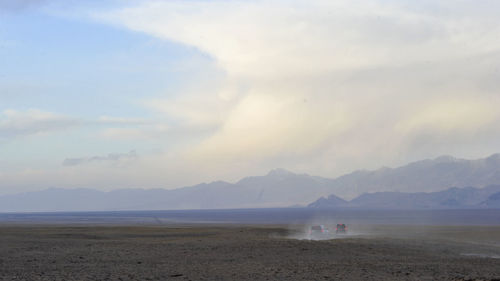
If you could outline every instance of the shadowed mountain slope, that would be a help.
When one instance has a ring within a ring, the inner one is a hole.
[[[357,171],[331,180],[332,193],[345,199],[351,199],[368,192],[387,191],[412,192],[432,192],[444,190],[453,187],[465,187],[472,186],[480,188],[490,185],[500,184],[500,154],[495,154],[484,159],[472,160],[459,159],[449,156],[442,156],[435,159],[418,161],[398,168],[383,168],[373,171]]]
[[[395,192],[387,192],[365,193],[348,202],[346,201],[339,201],[337,196],[331,195],[327,198],[323,197],[308,205],[308,207],[315,208],[358,208],[389,209],[435,209],[458,208],[469,208],[500,207],[500,185],[486,187],[481,189],[471,187],[461,188],[451,188],[443,191],[426,193],[426,192],[413,193]]]

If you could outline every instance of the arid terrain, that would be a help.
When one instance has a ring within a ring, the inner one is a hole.
[[[384,226],[368,227],[352,226],[352,234],[339,239],[316,241],[301,238],[303,226],[283,226],[199,225],[140,226],[86,226],[0,225],[0,280],[7,280],[500,280],[500,227],[461,227]]]

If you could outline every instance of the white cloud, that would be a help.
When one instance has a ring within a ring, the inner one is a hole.
[[[99,136],[116,140],[176,139],[177,146],[166,140],[159,155],[141,157],[130,170],[99,170],[91,165],[79,165],[61,172],[53,172],[54,177],[64,178],[69,185],[74,178],[101,186],[121,183],[148,186],[173,186],[219,179],[233,180],[245,175],[263,173],[270,168],[279,167],[332,177],[359,168],[376,168],[444,154],[453,154],[459,157],[481,157],[498,151],[500,133],[499,98],[500,32],[499,1],[350,1],[346,0],[290,1],[275,0],[269,1],[173,1],[128,2],[134,5],[92,14],[92,19],[143,33],[199,50],[212,60],[213,65],[199,64],[200,70],[207,77],[195,77],[177,93],[141,101],[154,119],[119,118],[104,116],[96,122],[106,126]],[[0,134],[19,135],[55,130],[65,126],[54,116],[38,116],[32,112],[31,121],[20,127],[32,129],[12,129],[22,118],[6,114],[0,126]],[[44,129],[42,119],[52,124]]]
[[[145,32],[158,37],[196,47],[214,57],[219,65],[232,76],[244,76],[265,78],[295,75],[309,75],[333,70],[405,64],[425,60],[440,61],[452,59],[473,53],[497,50],[500,45],[500,40],[497,35],[500,29],[495,18],[464,18],[460,16],[446,16],[445,11],[441,14],[432,14],[425,11],[416,11],[390,1],[218,1],[149,1],[135,7],[126,8],[97,16],[102,20],[123,25],[134,30]],[[452,2],[441,8],[453,11]]]
[[[63,166],[76,166],[86,164],[101,163],[105,163],[109,164],[110,163],[115,166],[123,166],[128,164],[132,161],[137,160],[138,156],[135,150],[125,153],[110,153],[106,155],[102,156],[98,156],[78,158],[67,158],[62,162]]]
[[[0,118],[0,138],[8,138],[31,135],[41,134],[69,129],[79,125],[80,121],[74,118],[50,112],[41,111],[36,109],[32,109],[24,111],[18,111],[10,109],[3,111],[3,118]]]
[[[446,100],[432,101],[427,105],[410,114],[408,119],[402,120],[398,125],[398,130],[413,132],[421,130],[433,130],[440,132],[460,131],[469,134],[488,127],[496,125],[496,121],[500,120],[500,112],[497,105],[500,104],[500,99],[490,100],[471,99],[469,100],[464,99],[452,100]]]
[[[109,139],[120,140],[145,140],[157,138],[160,138],[170,132],[170,128],[165,120],[157,119],[134,118],[120,117],[102,116],[97,119],[96,124],[106,126],[100,131],[99,136]]]
[[[159,123],[157,124],[149,125],[145,126],[125,127],[114,127],[106,128],[100,132],[100,136],[110,139],[121,140],[141,140],[156,139],[160,139],[166,135],[171,132],[169,127],[164,124]]]
[[[498,101],[491,93],[496,84],[489,83],[489,90],[483,87],[485,79],[492,81],[491,63],[500,63],[500,20],[491,10],[500,4],[491,1],[482,6],[473,1],[450,2],[438,1],[417,3],[389,1],[151,1],[95,15],[96,19],[197,48],[212,57],[215,64],[227,75],[221,86],[162,100],[150,101],[150,106],[185,125],[213,126],[217,130],[188,151],[186,160],[195,163],[218,162],[217,172],[246,161],[253,164],[243,165],[248,170],[277,166],[296,167],[313,173],[336,174],[360,167],[373,167],[435,154],[452,153],[429,148],[420,155],[413,155],[414,141],[433,134],[443,137],[450,142],[471,133],[496,134],[499,118],[494,106]],[[465,142],[455,141],[465,149],[480,145],[483,140]]]
[[[105,116],[101,116],[98,118],[98,122],[103,124],[110,125],[147,125],[153,123],[151,120],[149,120],[142,118],[137,118],[119,117]]]

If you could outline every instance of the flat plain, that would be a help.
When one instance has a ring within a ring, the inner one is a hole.
[[[500,280],[500,227],[460,226],[351,226],[350,235],[319,241],[305,239],[304,231],[308,226],[294,225],[215,225],[203,224],[181,225],[107,225],[16,225],[2,224],[0,228],[0,280],[7,280]]]

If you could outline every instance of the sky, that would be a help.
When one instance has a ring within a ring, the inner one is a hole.
[[[288,1],[217,0],[125,1],[0,0],[0,195],[57,187],[68,188],[84,187],[105,190],[124,188],[173,188],[218,180],[235,181],[245,176],[265,174],[272,168],[284,168],[298,173],[334,177],[356,170],[398,166],[413,161],[445,155],[474,159],[500,152],[500,2],[495,0],[473,1],[346,0]]]

